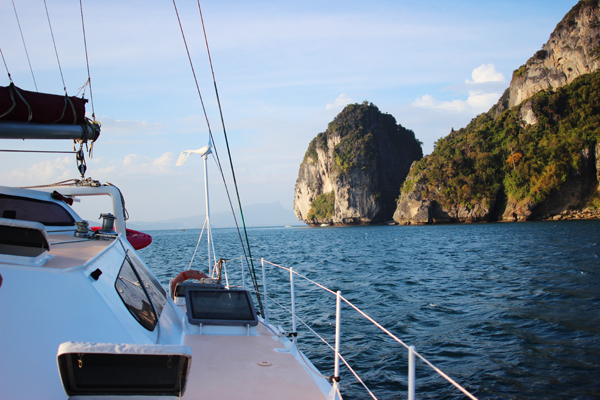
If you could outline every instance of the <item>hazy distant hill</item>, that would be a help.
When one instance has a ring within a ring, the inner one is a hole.
[[[291,210],[284,209],[279,202],[258,204],[244,207],[244,215],[247,227],[272,226],[300,225],[296,218]],[[197,215],[188,217],[166,220],[152,222],[136,221],[128,221],[127,226],[128,228],[140,230],[167,229],[187,229],[202,228],[205,219],[205,215]],[[223,212],[211,214],[211,225],[213,228],[234,227],[235,223],[233,218],[230,212]],[[241,227],[241,220],[237,214],[238,223]]]

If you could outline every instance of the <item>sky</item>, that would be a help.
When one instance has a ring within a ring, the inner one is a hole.
[[[347,104],[368,101],[395,118],[399,124],[414,131],[426,155],[433,151],[435,142],[494,105],[510,83],[512,72],[540,49],[563,16],[576,4],[576,0],[485,0],[303,1],[201,0],[202,11],[242,205],[278,202],[291,211],[298,170],[309,143]],[[208,144],[208,129],[172,1],[82,1],[95,115],[103,130],[93,149],[93,158],[87,158],[87,177],[117,185],[124,194],[131,221],[155,221],[205,214],[202,157],[193,154],[182,166],[174,166],[181,151],[199,148]],[[0,49],[15,84],[24,90],[64,94],[61,72],[69,95],[76,95],[88,78],[79,4],[73,1],[46,0],[61,69],[56,57],[43,0],[13,0],[26,47],[18,27],[12,1],[0,2]],[[234,191],[207,52],[196,1],[176,1],[216,148],[224,169],[230,192]],[[79,177],[73,155],[0,153],[0,185],[21,186],[45,184]],[[212,212],[222,212],[230,209],[214,159],[208,160]],[[73,145],[66,141],[0,140],[0,149],[71,150]],[[10,83],[4,64],[0,64],[0,87]],[[86,109],[91,118],[92,108],[89,102]]]

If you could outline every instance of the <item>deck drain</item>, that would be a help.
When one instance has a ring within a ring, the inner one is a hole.
[[[272,364],[272,363],[265,361],[261,362],[259,362],[258,365],[261,366],[265,367],[273,365]]]

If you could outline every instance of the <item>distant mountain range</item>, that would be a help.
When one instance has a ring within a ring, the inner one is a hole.
[[[297,225],[305,225],[298,221],[293,212],[282,207],[279,202],[269,203],[257,204],[244,207],[244,217],[247,227],[274,226]],[[131,229],[140,230],[185,229],[189,229],[202,228],[205,220],[205,215],[193,216],[152,222],[138,221],[128,221],[127,227]],[[230,211],[211,214],[211,227],[216,228],[235,227],[235,221]],[[241,219],[237,211],[236,216],[239,226],[242,225]]]

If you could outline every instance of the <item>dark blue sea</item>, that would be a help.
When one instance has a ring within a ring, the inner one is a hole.
[[[562,221],[549,222],[422,226],[378,226],[331,228],[250,228],[248,234],[253,259],[261,258],[293,269],[333,290],[340,290],[344,296],[481,399],[600,399],[600,221]],[[345,304],[342,308],[342,329],[341,352],[379,399],[403,399],[407,397],[407,352]],[[187,268],[198,239],[199,230],[175,231],[151,231],[154,242],[140,253],[164,285],[179,272]],[[333,345],[335,318],[335,296],[295,278],[297,315]],[[271,322],[291,331],[290,315],[276,306],[274,300],[289,308],[289,273],[270,266],[266,271]],[[456,399],[465,397],[422,362],[417,361],[417,399]],[[333,353],[303,326],[299,325],[299,346],[324,375],[333,375]],[[217,257],[236,258],[242,254],[237,231],[233,229],[213,229]],[[346,369],[342,366],[342,393],[346,399],[365,399],[371,397]],[[226,264],[230,283],[240,284],[240,259]],[[206,244],[202,241],[193,268],[207,270]],[[260,261],[254,261],[258,281],[262,283]],[[246,285],[251,286],[246,272]]]

